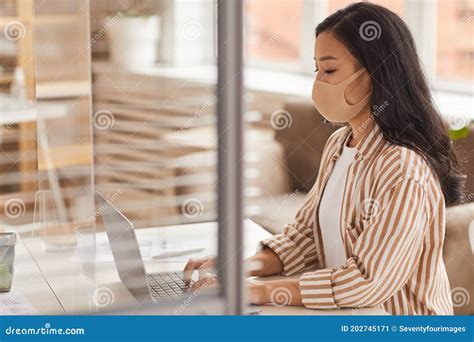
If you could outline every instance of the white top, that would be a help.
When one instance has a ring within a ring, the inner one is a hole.
[[[357,150],[355,147],[349,147],[345,144],[341,155],[335,164],[322,195],[319,210],[319,221],[323,242],[326,263],[326,267],[330,268],[342,266],[346,264],[346,259],[345,252],[341,235],[340,218],[341,208],[348,170],[349,166],[354,160]]]

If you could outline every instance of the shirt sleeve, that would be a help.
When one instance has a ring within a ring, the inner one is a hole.
[[[303,303],[307,308],[316,309],[333,309],[341,307],[367,307],[376,306],[384,302],[402,288],[414,270],[421,255],[423,234],[427,223],[427,203],[425,190],[418,181],[411,179],[402,179],[374,201],[379,208],[363,225],[363,230],[353,229],[345,235],[353,247],[353,253],[344,266],[337,268],[330,268],[304,273],[300,278],[299,282]]]
[[[275,252],[283,264],[283,270],[282,275],[290,276],[296,273],[305,271],[315,267],[317,263],[317,256],[313,230],[312,228],[300,222],[296,221],[295,223],[289,224],[284,228],[283,232],[260,242],[262,248],[266,246]]]

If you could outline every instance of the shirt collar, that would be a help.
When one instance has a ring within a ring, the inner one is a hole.
[[[354,159],[365,158],[363,159],[370,157],[373,153],[384,141],[382,131],[376,122],[372,121],[367,131],[355,147],[357,149],[357,153]],[[341,154],[344,146],[345,146],[352,135],[353,131],[351,126],[347,125],[339,136],[337,140],[337,149],[332,158],[338,158]]]

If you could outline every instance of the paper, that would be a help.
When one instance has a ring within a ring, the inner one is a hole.
[[[0,315],[26,315],[39,314],[35,307],[30,303],[24,295],[16,292],[6,292],[4,293],[0,293]]]
[[[72,261],[77,262],[114,262],[114,260],[109,241],[105,234],[96,234],[96,245],[95,252],[92,243],[93,239],[89,236],[81,236],[78,238],[78,242],[72,257]],[[141,254],[143,261],[153,261],[152,256],[170,252],[176,252],[201,247],[193,245],[178,240],[174,241],[165,240],[154,237],[140,237],[138,240]],[[165,261],[180,261],[189,259],[191,255],[172,257],[161,260]],[[192,257],[196,257],[197,254],[192,254]],[[199,255],[203,253],[202,251]]]

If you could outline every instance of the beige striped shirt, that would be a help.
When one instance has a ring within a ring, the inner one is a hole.
[[[445,231],[445,200],[439,182],[421,155],[407,148],[392,144],[384,139],[380,127],[373,122],[369,131],[356,146],[358,152],[348,171],[340,214],[340,230],[347,259],[345,264],[337,268],[326,268],[320,228],[317,221],[319,204],[322,193],[332,169],[352,131],[349,125],[339,129],[331,135],[325,146],[316,183],[308,194],[293,223],[286,226],[283,232],[263,241],[262,244],[272,249],[280,258],[284,267],[283,276],[304,272],[299,281],[303,303],[307,308],[318,309],[352,308],[381,306],[389,313],[396,315],[453,315],[453,308],[449,283],[442,255]]]

